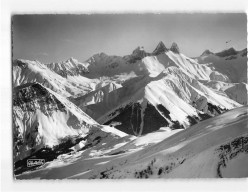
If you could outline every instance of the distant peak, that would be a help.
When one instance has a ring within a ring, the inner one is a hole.
[[[142,46],[138,46],[137,48],[133,50],[133,54],[138,53],[136,52],[144,51],[144,47]]]
[[[102,52],[98,53],[97,53],[92,56],[94,58],[100,58],[98,57],[103,58],[104,58],[108,56],[106,53]]]
[[[66,61],[74,62],[78,62],[77,61],[75,58],[71,57],[67,60]]]
[[[238,53],[232,46],[231,48],[224,50],[220,52],[214,54],[220,57],[225,57],[238,54]]]
[[[101,56],[106,56],[108,55],[103,52],[102,52],[98,54]]]
[[[126,60],[130,63],[134,63],[138,60],[140,60],[149,55],[151,55],[145,51],[143,46],[138,46],[138,47],[134,49],[131,55],[128,55],[128,60]]]
[[[170,50],[175,53],[180,53],[180,51],[178,46],[174,41],[171,46]]]
[[[211,51],[207,49],[208,50],[206,50],[200,55],[203,56],[210,55],[214,53],[212,52]]]
[[[164,52],[168,51],[168,50],[162,41],[160,41],[157,46],[153,52],[154,55],[158,55]]]
[[[164,43],[161,41],[160,41],[157,46],[157,47],[160,46],[164,46],[165,47]]]
[[[64,60],[60,62],[53,62],[49,64],[59,64],[70,63],[77,64],[78,62],[78,60],[72,57],[71,57],[66,60]]]

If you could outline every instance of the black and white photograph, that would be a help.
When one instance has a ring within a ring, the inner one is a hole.
[[[49,11],[44,13],[28,12],[12,12],[10,18],[10,74],[10,129],[2,128],[10,134],[10,148],[12,175],[14,182],[36,180],[56,181],[65,180],[69,182],[75,179],[80,185],[80,181],[105,180],[131,181],[144,180],[153,182],[179,179],[185,181],[189,179],[248,179],[248,158],[247,55],[247,15],[245,11],[227,12],[154,12],[86,12],[54,13]]]
[[[13,56],[13,140],[14,175],[18,179],[116,179],[133,178],[137,179],[148,178],[223,178],[248,177],[248,152],[247,117],[247,79],[246,14],[102,14],[80,15],[16,15],[12,16]]]

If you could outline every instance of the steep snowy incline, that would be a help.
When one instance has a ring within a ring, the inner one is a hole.
[[[87,94],[86,95],[75,98],[70,98],[70,99],[74,104],[79,105],[82,107],[88,105],[95,104],[100,102],[103,101],[104,96],[108,99],[109,99],[108,97],[109,93],[110,93],[115,90],[122,87],[122,85],[114,82],[112,82],[102,87],[97,87],[99,88]]]
[[[206,86],[207,86],[215,90],[220,92],[224,92],[229,98],[243,105],[247,105],[248,91],[248,84],[243,82],[241,83],[227,83],[219,81],[199,81],[201,82]]]
[[[105,137],[110,133],[114,140],[114,136],[121,137],[127,135],[113,128],[109,130],[99,125],[99,124],[68,100],[60,95],[57,94],[51,90],[37,83],[28,83],[14,88],[13,95],[13,121],[14,157],[14,161],[17,161],[29,156],[43,148],[52,148],[57,145],[60,145],[64,139],[70,139],[70,137],[85,138],[86,142],[88,139],[84,137],[88,137],[92,133],[94,138],[98,136]]]
[[[171,52],[167,52],[168,57],[174,61],[176,65],[188,75],[193,78],[199,80],[215,80],[220,81],[229,82],[229,80],[227,76],[216,71],[212,68],[210,68],[205,64],[200,64],[195,61],[196,60],[191,59],[180,53],[179,54]]]
[[[246,164],[248,160],[248,145],[247,106],[232,110],[213,118],[206,120],[183,131],[179,131],[172,135],[166,137],[167,132],[157,132],[163,134],[164,140],[156,142],[154,139],[153,133],[134,139],[121,147],[115,150],[115,153],[105,154],[100,158],[97,156],[86,157],[80,154],[76,155],[77,157],[70,156],[69,162],[58,164],[56,161],[52,166],[47,165],[39,170],[25,173],[17,177],[19,179],[29,179],[33,178],[50,179],[62,178],[79,179],[109,179],[132,178],[199,178],[238,177],[247,177],[248,175]],[[144,146],[142,139],[148,141],[155,144]],[[136,150],[132,149],[136,145],[142,145],[142,147]],[[100,148],[93,153],[101,152]],[[88,154],[92,154],[93,151],[87,151]]]

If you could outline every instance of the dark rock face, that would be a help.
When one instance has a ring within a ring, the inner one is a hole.
[[[247,57],[247,48],[246,48],[240,52],[242,57]]]
[[[141,107],[139,103],[135,103],[125,106],[124,108],[118,109],[119,110],[117,111],[121,113],[109,121],[104,124],[107,125],[108,125],[114,122],[118,122],[120,124],[114,127],[128,134],[134,135],[138,135],[139,131],[140,133],[141,115]]]
[[[126,59],[127,57],[127,62],[130,63],[135,63],[137,61],[142,59],[147,56],[151,56],[151,54],[146,52],[143,47],[137,47],[132,53],[132,54],[128,56],[125,56],[122,58]]]
[[[174,42],[173,42],[171,47],[170,50],[175,53],[180,53],[180,51],[178,45]]]
[[[231,48],[226,50],[225,50],[221,52],[215,53],[215,55],[221,57],[225,57],[235,55],[239,53],[233,48]]]
[[[28,111],[32,112],[36,110],[37,109],[39,109],[45,113],[45,114],[49,114],[50,111],[56,110],[65,111],[65,107],[64,106],[56,97],[51,94],[41,85],[37,83],[28,83],[14,88],[13,93],[13,107],[19,107],[24,111]]]
[[[183,126],[177,121],[172,121],[169,115],[170,113],[163,105],[159,105],[155,107],[151,104],[148,102],[144,111],[142,108],[140,104],[139,103],[135,103],[128,105],[127,106],[123,108],[118,110],[119,114],[117,116],[105,123],[105,125],[116,124],[118,124],[114,127],[128,134],[135,135],[144,135],[160,129],[162,127],[166,127],[170,126],[173,129],[183,128]],[[172,124],[171,126],[170,123],[166,120],[169,120]],[[143,127],[142,124],[142,120],[143,122]]]
[[[161,40],[155,49],[152,53],[154,55],[158,55],[164,52],[168,51],[168,50],[162,41]]]
[[[180,124],[179,121],[173,121],[170,116],[169,114],[171,113],[161,104],[159,104],[158,106],[157,104],[157,109],[161,112],[162,116],[163,116],[171,121],[172,123],[171,129],[182,129],[184,128],[183,125]]]
[[[13,63],[14,66],[18,66],[23,69],[24,69],[29,65],[27,63],[22,61],[23,60],[16,59],[18,60],[14,60]]]
[[[143,134],[151,133],[153,131],[157,130],[161,127],[168,127],[169,125],[168,121],[162,116],[161,115],[154,106],[148,103],[147,106],[146,110],[145,108],[144,119],[144,125],[142,133]]]
[[[166,47],[162,41],[161,40],[153,52],[151,53],[146,52],[143,47],[138,47],[133,51],[131,55],[124,56],[123,59],[126,60],[127,63],[134,63],[138,61],[143,59],[144,57],[149,56],[155,56],[168,51],[169,49],[167,48]],[[180,53],[180,52],[179,48],[176,43],[173,43],[170,49],[170,50],[174,52],[175,53]]]
[[[148,102],[146,106],[145,110],[142,110],[141,104],[137,103],[130,104],[124,107],[117,110],[112,114],[108,116],[112,116],[119,112],[119,114],[110,120],[104,123],[106,125],[114,125],[118,129],[128,134],[135,135],[144,135],[160,129],[162,127],[169,127],[173,130],[174,129],[184,129],[184,126],[177,121],[173,121],[170,116],[170,112],[161,104],[160,104],[155,107]],[[210,118],[216,115],[218,115],[228,110],[223,109],[218,106],[214,105],[210,103],[207,103],[209,113],[200,113],[196,116],[188,116],[187,119],[191,126],[196,124],[202,121]],[[142,124],[143,121],[143,126]]]

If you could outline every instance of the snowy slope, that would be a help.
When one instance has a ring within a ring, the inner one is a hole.
[[[224,83],[218,82],[208,82],[207,85],[222,91],[226,93],[228,97],[234,100],[243,105],[247,105],[247,93],[248,95],[247,88],[247,49],[242,50],[237,52],[234,48],[230,48],[217,53],[209,52],[211,51],[207,50],[199,57],[194,59],[199,63],[206,63],[208,66],[225,75],[229,78],[230,82],[229,84],[224,81]]]
[[[238,83],[242,82],[247,83],[247,49],[245,49],[241,51],[236,51],[235,49],[231,48],[218,53],[206,53],[204,52],[201,56],[196,58],[197,63],[208,63],[208,66],[213,68],[223,74],[227,75],[231,82]]]
[[[77,155],[68,155],[66,163],[58,159],[51,164],[47,163],[44,167],[36,171],[24,173],[16,178],[23,179],[39,178],[43,179],[68,178],[73,179],[88,178],[92,179],[103,178],[107,179],[124,178],[205,178],[228,177],[247,177],[248,175],[246,164],[248,160],[248,137],[247,112],[248,106],[232,110],[216,117],[206,120],[183,131],[179,131],[172,135],[166,137],[161,141],[154,141],[154,133],[134,139],[125,145],[115,150],[115,153],[103,154],[100,159],[98,155],[94,156],[88,149],[86,154],[82,153]],[[93,154],[98,154],[102,151],[99,147]],[[149,144],[149,139],[153,144],[144,145],[142,139]],[[141,147],[133,149],[134,144]],[[166,130],[160,133],[169,134]]]
[[[239,103],[243,105],[247,105],[248,90],[248,86],[247,83],[241,82],[243,83],[227,83],[219,81],[199,81],[201,82],[205,85],[215,90],[220,92],[224,92],[230,99],[234,100]]]
[[[99,132],[102,132],[102,134],[111,133],[117,137],[121,137],[127,135],[117,130],[110,129],[111,131],[106,130],[86,114],[84,113],[72,103],[63,97],[37,83],[28,83],[14,88],[13,95],[13,123],[14,155],[15,153],[14,160],[16,161],[32,154],[43,147],[52,147],[60,144],[63,139],[71,137],[84,137],[95,131],[100,131],[93,136],[98,136]]]
[[[77,94],[84,94],[90,91],[95,88],[95,86],[98,81],[89,79],[80,75],[73,76],[68,74],[65,78],[57,69],[51,70],[52,65],[48,66],[37,61],[21,60],[15,60],[13,63],[13,87],[18,86],[26,83],[37,82],[41,84],[66,97]]]

